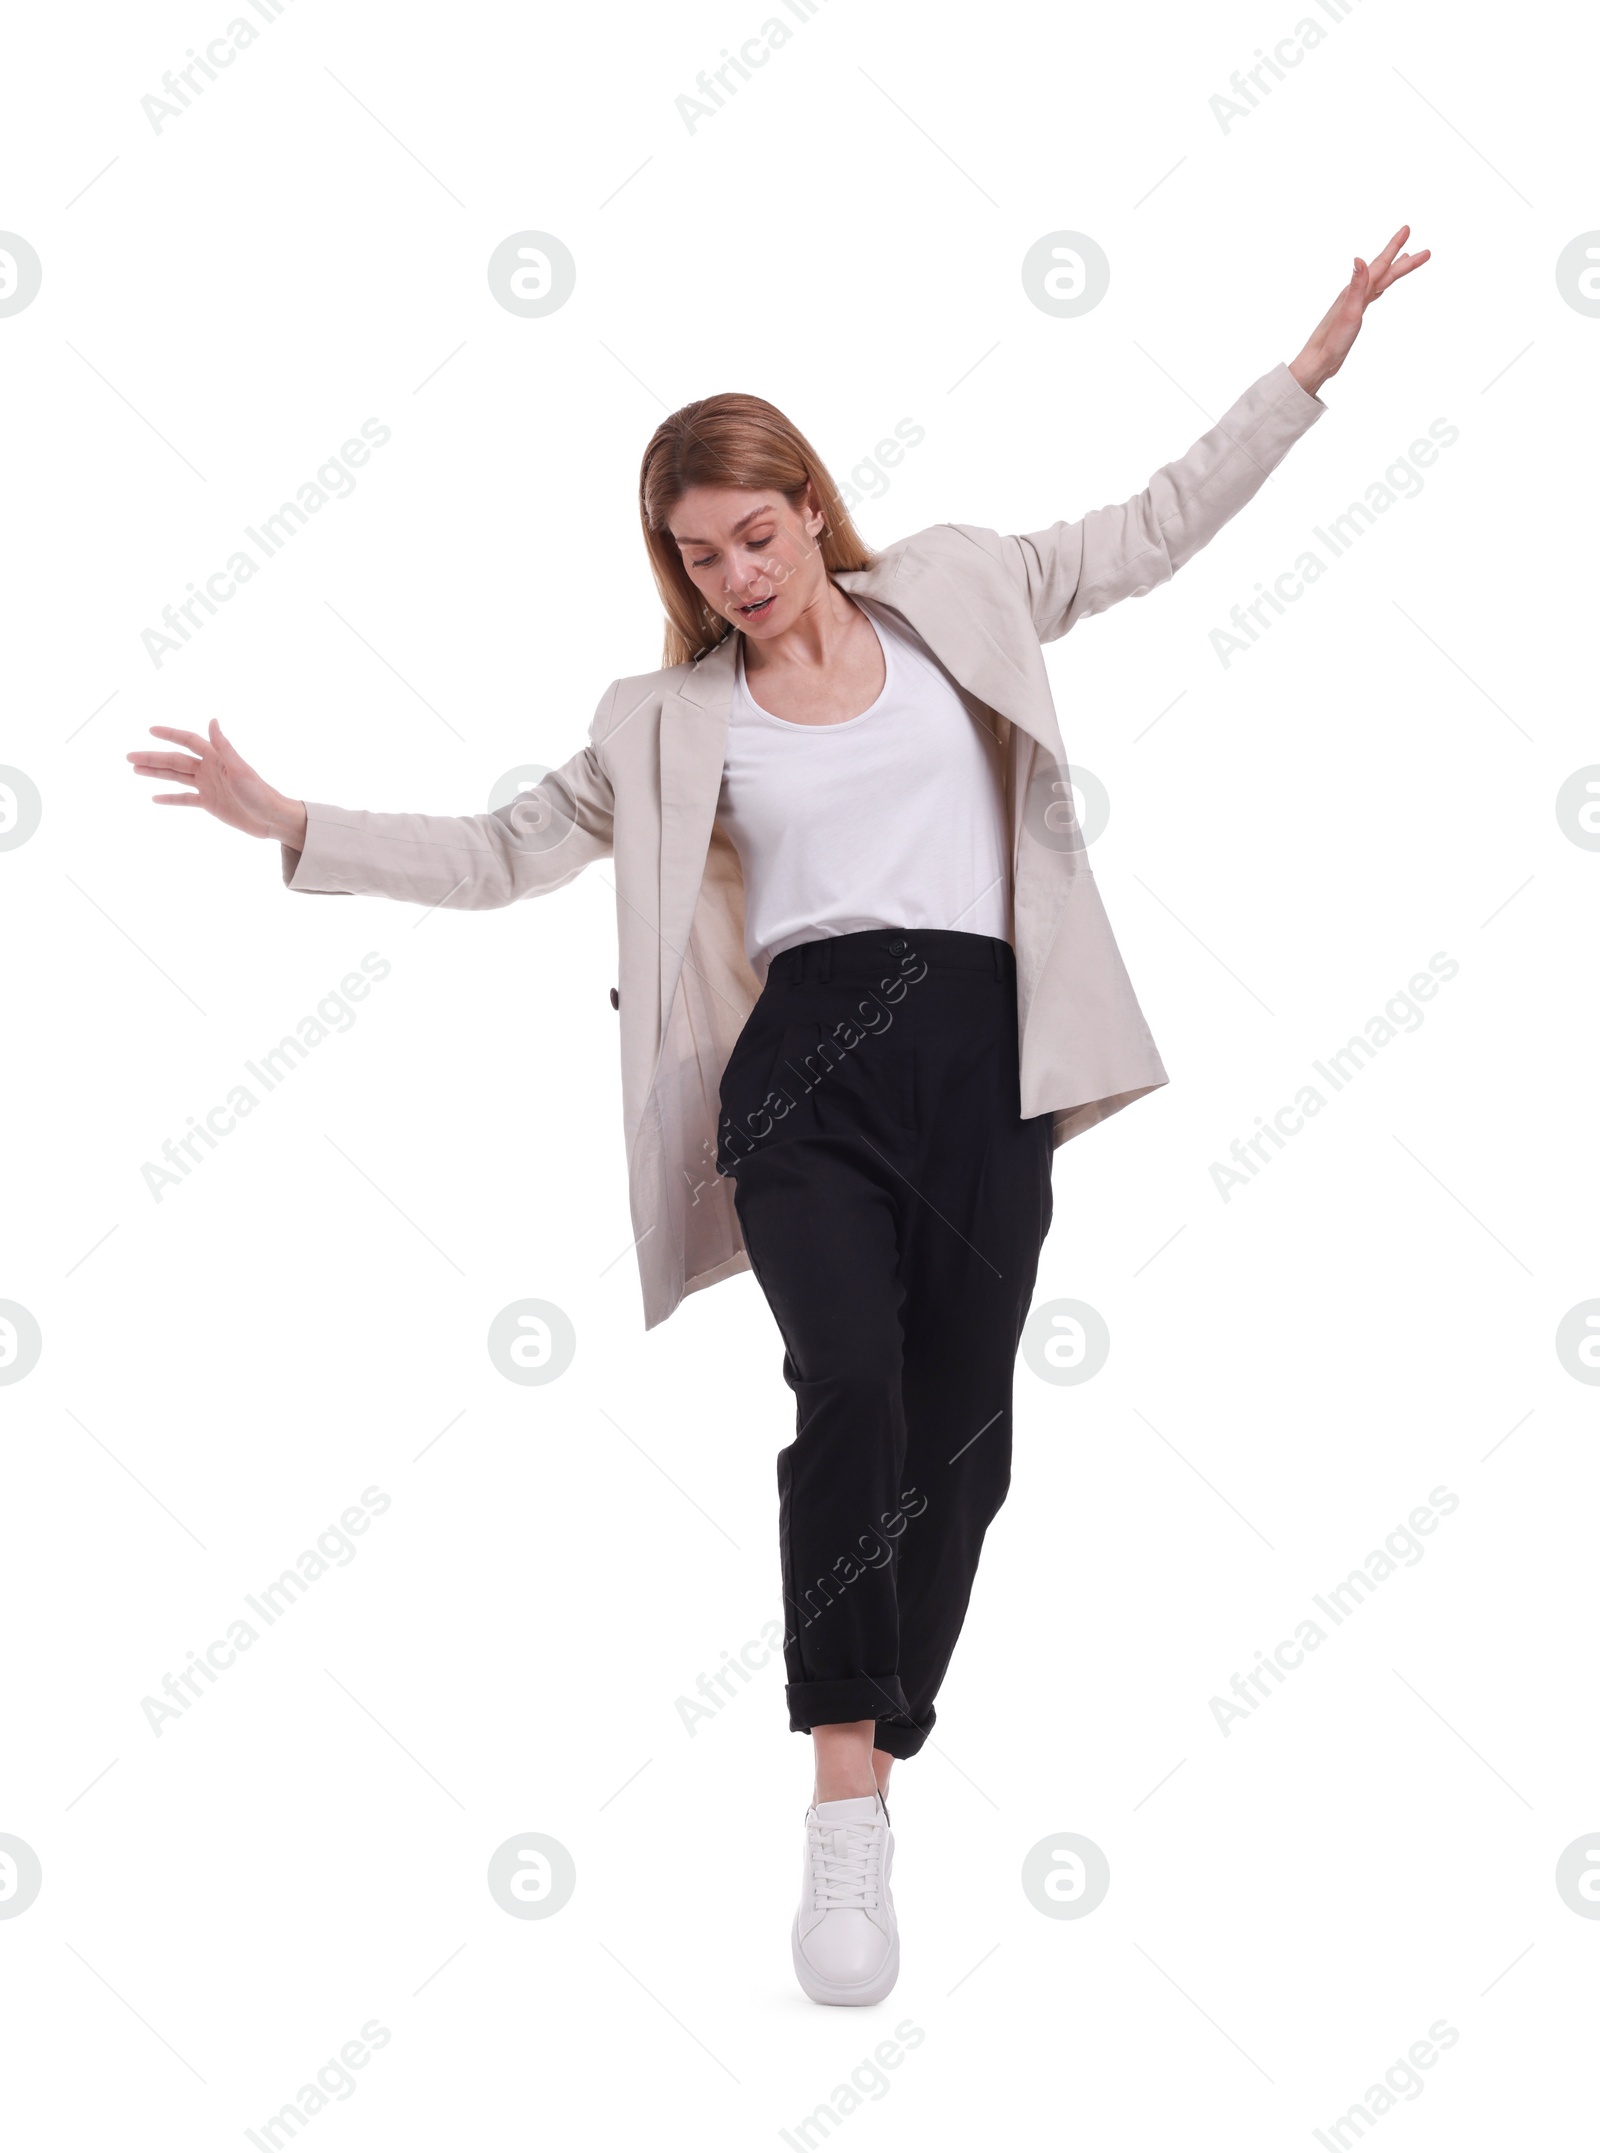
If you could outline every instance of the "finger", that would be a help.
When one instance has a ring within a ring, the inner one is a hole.
[[[1383,274],[1378,281],[1386,285],[1395,271],[1395,267],[1399,267],[1394,263],[1386,263],[1383,266]],[[1408,263],[1413,256],[1409,254],[1402,254],[1399,259],[1404,263]]]
[[[202,756],[211,751],[211,744],[193,732],[164,727],[153,726],[148,729],[154,737],[166,739],[193,750],[196,754]]]
[[[1375,286],[1371,297],[1379,296],[1401,277],[1424,263],[1430,256],[1431,250],[1423,250],[1415,256],[1402,255],[1381,283]]]
[[[190,783],[199,783],[200,765],[182,762],[175,758],[155,756],[130,755],[128,759],[133,763],[136,774],[149,776],[176,777]]]
[[[177,795],[152,795],[151,799],[153,804],[167,804],[200,806],[201,802],[195,794],[179,794]]]
[[[213,718],[209,728],[217,753],[229,761],[248,768],[246,760],[224,732],[219,722]]]
[[[1388,267],[1399,248],[1409,234],[1410,229],[1409,225],[1403,225],[1374,260],[1373,267],[1375,274],[1381,275]]]

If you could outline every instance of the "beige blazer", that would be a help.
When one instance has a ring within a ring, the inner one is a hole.
[[[584,748],[514,803],[477,816],[373,813],[308,802],[304,851],[283,847],[283,878],[291,890],[380,896],[432,907],[494,908],[562,886],[593,860],[612,857],[617,901],[622,1084],[631,1209],[647,1330],[665,1320],[685,1295],[749,1267],[728,1181],[714,1171],[721,1073],[764,982],[743,951],[743,880],[737,853],[716,814],[739,636],[736,631],[692,663],[613,681],[601,698]],[[838,573],[834,582],[898,612],[986,711],[1004,751],[1017,971],[1022,1114],[1052,1113],[1056,1146],[1168,1081],[1125,970],[1073,815],[1064,748],[1040,646],[1061,637],[1081,619],[1166,581],[1238,511],[1325,408],[1280,364],[1259,379],[1193,447],[1129,501],[1023,536],[963,524],[937,524],[885,548],[871,569]]]

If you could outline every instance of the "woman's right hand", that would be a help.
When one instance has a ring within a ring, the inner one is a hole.
[[[127,757],[137,774],[175,779],[193,791],[152,795],[153,804],[200,806],[224,823],[254,837],[273,838],[299,851],[304,849],[307,823],[305,803],[288,799],[265,782],[237,752],[214,719],[209,724],[209,740],[191,732],[158,726],[149,728],[152,735],[193,752],[184,756],[172,751],[131,751]]]

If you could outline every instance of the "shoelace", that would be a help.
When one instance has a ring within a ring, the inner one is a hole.
[[[879,1828],[850,1825],[828,1827],[812,1824],[808,1833],[811,1863],[813,1909],[819,1911],[835,1908],[875,1909],[879,1902],[878,1889],[881,1836]]]

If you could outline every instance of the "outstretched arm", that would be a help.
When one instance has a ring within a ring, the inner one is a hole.
[[[176,780],[190,791],[154,795],[155,804],[203,807],[217,819],[252,836],[276,839],[282,847],[283,880],[295,892],[374,895],[455,909],[490,909],[555,889],[612,849],[613,790],[597,744],[615,693],[615,683],[602,698],[591,729],[591,744],[505,806],[484,814],[455,816],[372,812],[290,799],[265,783],[212,720],[208,738],[168,728],[150,728],[156,736],[174,743],[174,749],[133,751],[127,758],[138,774]]]
[[[1130,499],[1032,533],[1011,536],[960,527],[1000,557],[1024,593],[1041,643],[1057,639],[1084,617],[1167,581],[1251,499],[1292,446],[1327,410],[1315,392],[1343,363],[1359,331],[1365,308],[1393,283],[1428,259],[1428,253],[1396,255],[1410,228],[1403,226],[1369,268],[1358,259],[1351,278],[1292,365],[1281,364],[1259,379],[1185,455],[1155,473],[1144,491]]]

